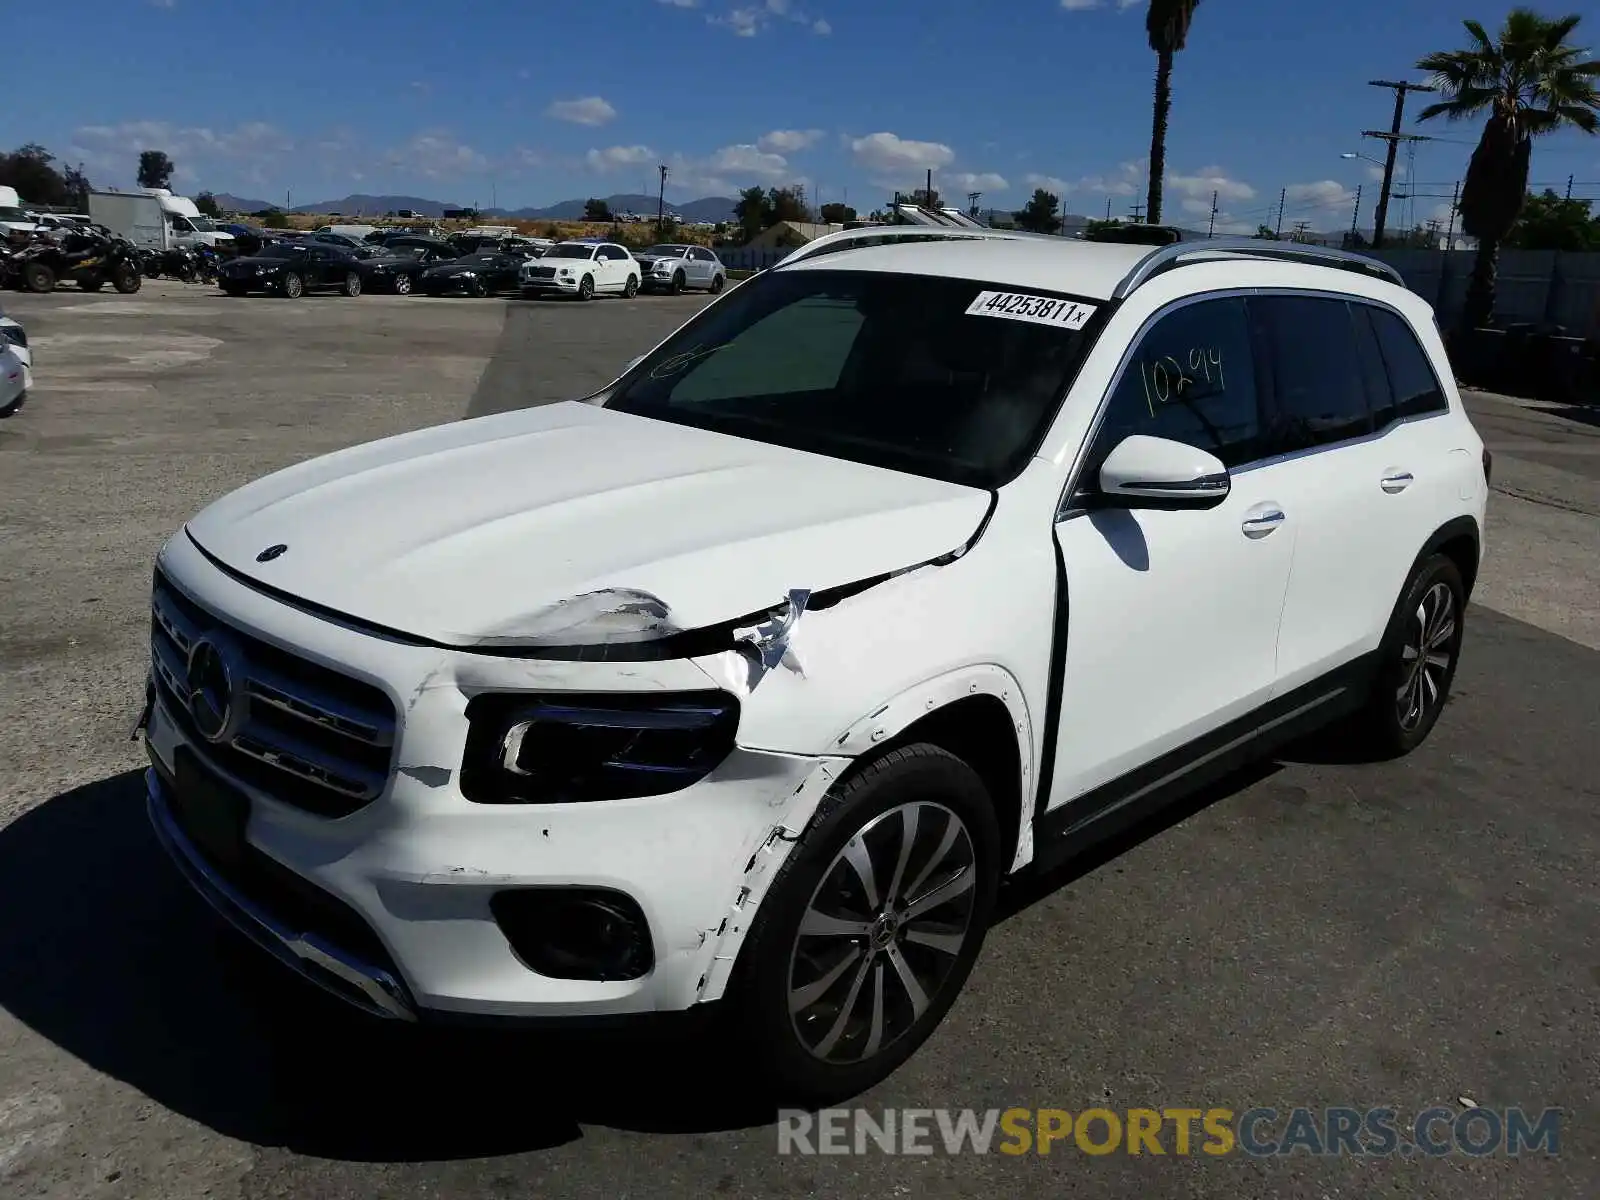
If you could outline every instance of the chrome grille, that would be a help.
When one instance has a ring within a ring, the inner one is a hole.
[[[151,639],[153,676],[164,706],[201,754],[216,768],[297,807],[326,816],[346,816],[378,797],[390,774],[396,722],[393,704],[382,690],[258,640],[218,619],[158,575],[153,590]],[[235,685],[243,700],[243,715],[220,741],[209,741],[199,730],[188,704],[190,651],[203,636],[230,645],[244,676]]]
[[[553,279],[556,274],[556,267],[530,266],[525,266],[523,270],[525,278],[538,279]]]

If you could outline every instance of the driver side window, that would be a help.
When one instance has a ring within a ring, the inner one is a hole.
[[[1264,444],[1248,310],[1244,298],[1220,298],[1192,303],[1166,312],[1147,330],[1125,365],[1108,405],[1083,477],[1084,490],[1092,490],[1099,465],[1123,438],[1140,434],[1179,441],[1210,452],[1231,468],[1260,458]]]

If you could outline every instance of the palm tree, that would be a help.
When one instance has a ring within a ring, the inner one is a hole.
[[[1471,42],[1467,49],[1432,53],[1416,63],[1445,97],[1418,115],[1424,121],[1441,116],[1453,121],[1487,115],[1485,127],[1470,160],[1459,201],[1463,232],[1479,241],[1463,315],[1464,329],[1480,328],[1493,319],[1498,251],[1519,216],[1526,197],[1533,138],[1573,127],[1591,135],[1600,132],[1599,62],[1587,60],[1588,51],[1567,41],[1580,22],[1578,14],[1550,20],[1523,6],[1510,12],[1496,38],[1491,38],[1478,21],[1463,21]]]
[[[1198,0],[1150,0],[1146,24],[1148,41],[1158,60],[1155,84],[1153,121],[1149,166],[1147,221],[1152,224],[1160,224],[1165,163],[1165,145],[1171,106],[1171,76],[1175,54],[1185,48],[1187,35]]]

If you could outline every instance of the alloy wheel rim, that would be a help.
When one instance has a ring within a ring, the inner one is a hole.
[[[286,281],[285,288],[286,293],[291,297],[296,297],[300,295],[302,288],[301,282],[297,276],[292,276]]]
[[[1427,591],[1408,620],[1406,636],[1401,653],[1402,680],[1395,694],[1397,715],[1401,729],[1408,733],[1415,731],[1441,703],[1453,659],[1457,621],[1454,594],[1446,583],[1437,582]]]
[[[353,296],[359,294],[361,290],[361,285],[359,276],[353,274],[347,276],[346,287],[348,292]]]
[[[411,290],[411,282],[409,276],[401,275],[396,277],[395,286],[396,292],[403,295],[408,294]]]
[[[838,1065],[873,1059],[906,1034],[941,995],[971,934],[977,899],[977,859],[970,832],[955,811],[932,801],[912,801],[888,810],[863,826],[835,856],[806,906],[790,957],[787,999],[792,1026],[803,1047],[816,1058]]]

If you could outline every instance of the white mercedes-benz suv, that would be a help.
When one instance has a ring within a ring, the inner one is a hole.
[[[1422,743],[1446,703],[1480,555],[1490,462],[1459,398],[1430,309],[1378,261],[1312,248],[1230,240],[1152,248],[958,229],[863,228],[825,237],[715,301],[596,396],[391,437],[291,467],[214,502],[166,543],[155,566],[146,779],[153,827],[192,885],[288,966],[372,1013],[405,1020],[595,1018],[691,1010],[714,1001],[784,1091],[815,1098],[854,1092],[889,1074],[938,1026],[974,964],[1004,878],[1051,864],[1154,806],[1323,725],[1391,757]]]

